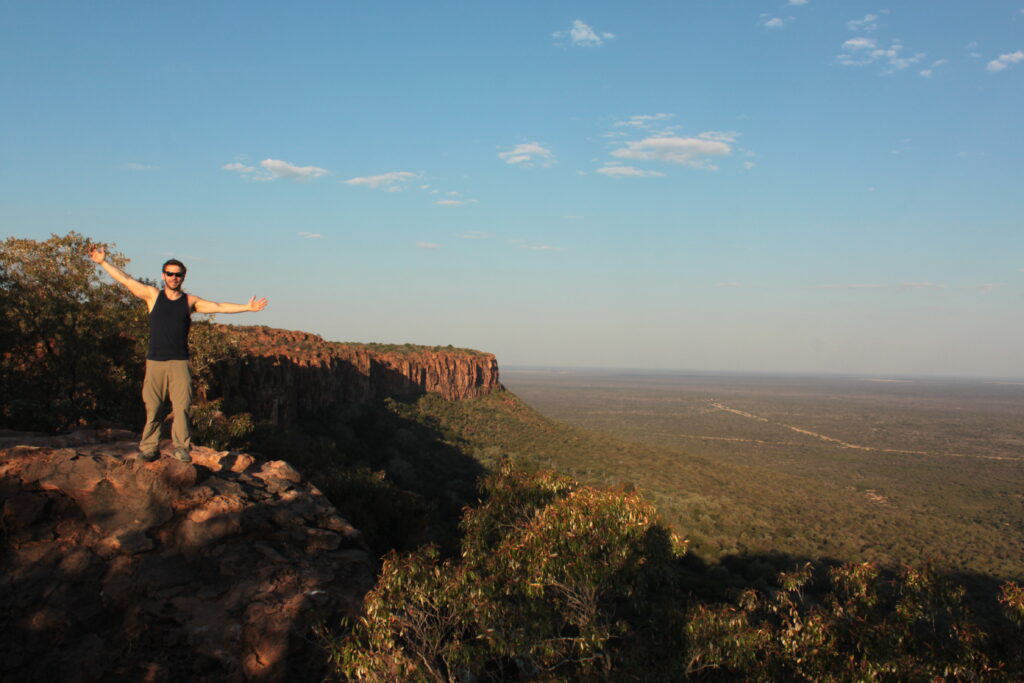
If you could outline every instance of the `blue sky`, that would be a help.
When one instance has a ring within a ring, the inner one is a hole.
[[[501,364],[1024,377],[1024,231],[1021,227],[1024,88],[1024,2],[917,0],[888,4],[816,0],[623,2],[13,2],[0,0],[0,221],[4,235],[39,238],[72,230],[112,243],[132,259],[131,274],[153,278],[171,254],[190,266],[186,288],[208,299],[235,301],[266,295],[271,305],[262,313],[222,317],[222,321],[308,330],[332,340],[453,344],[492,351]]]

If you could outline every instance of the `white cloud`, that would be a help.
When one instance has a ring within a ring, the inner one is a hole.
[[[381,189],[385,191],[392,192],[400,191],[404,189],[402,184],[420,176],[415,173],[403,171],[396,171],[373,176],[352,178],[344,181],[344,183],[352,185],[363,186],[373,189]]]
[[[863,37],[849,39],[843,43],[842,49],[854,51],[870,49],[874,49],[877,44],[874,39]]]
[[[927,68],[920,71],[920,75],[926,78],[931,78],[934,73],[934,69],[944,65],[950,60],[946,59],[941,59],[935,61]]]
[[[568,38],[571,44],[578,47],[597,47],[603,45],[605,41],[615,38],[614,34],[605,32],[599,33],[590,26],[578,19],[575,19],[570,28],[565,30],[557,31],[552,34],[555,39],[561,40]]]
[[[142,171],[155,170],[160,167],[156,165],[143,164],[135,162],[128,162],[121,167],[126,170],[137,171]]]
[[[438,249],[442,246],[436,243],[419,241],[415,244],[419,248],[429,250],[434,250]]]
[[[467,200],[451,199],[440,199],[435,202],[436,205],[449,206],[462,206],[464,205],[478,203],[478,200],[472,199]]]
[[[1019,50],[1012,53],[1001,54],[998,58],[992,60],[987,64],[986,69],[991,72],[998,72],[1003,70],[1012,64],[1024,61],[1024,51]]]
[[[318,233],[313,233],[301,231],[297,234],[300,236],[307,239],[318,239],[323,238],[323,235]]]
[[[663,176],[666,174],[656,171],[647,171],[636,168],[632,166],[620,165],[612,165],[610,164],[598,169],[595,172],[611,177],[644,177]]]
[[[697,137],[704,140],[727,143],[734,143],[739,135],[736,131],[707,131],[699,134]]]
[[[266,159],[260,162],[260,166],[274,178],[288,178],[296,180],[308,180],[317,178],[324,175],[328,175],[330,172],[325,169],[313,166],[304,166],[300,167],[284,161],[272,159]]]
[[[463,239],[477,240],[488,239],[494,236],[492,234],[479,231],[471,231],[458,236]]]
[[[921,62],[925,58],[925,53],[916,53],[911,56],[903,56],[904,46],[897,40],[892,41],[888,47],[880,47],[875,39],[863,37],[846,40],[842,46],[843,52],[837,58],[840,63],[845,66],[864,66],[876,63],[888,64],[888,68],[884,69],[882,73],[890,74]]]
[[[783,28],[786,22],[782,19],[778,17],[774,17],[764,21],[763,26],[767,28]]]
[[[744,161],[743,165],[746,170],[750,170],[753,169],[756,165],[756,163],[751,161]]]
[[[858,20],[851,20],[847,22],[848,29],[852,31],[861,31],[870,32],[878,29],[878,15],[870,13]]]
[[[786,6],[799,6],[806,5],[809,0],[789,0]]]
[[[624,121],[618,121],[613,124],[617,127],[627,126],[641,128],[649,128],[652,123],[669,119],[674,118],[675,114],[663,113],[648,115],[635,115]],[[621,135],[618,133],[611,133],[605,135]]]
[[[548,167],[555,163],[555,158],[552,152],[536,142],[521,143],[509,151],[499,153],[498,156],[507,163],[513,165],[519,165],[523,167],[532,167],[536,165],[544,167]]]
[[[253,173],[257,171],[256,167],[249,166],[242,163],[234,162],[232,163],[225,164],[220,167],[224,170],[237,172],[241,174]]]
[[[997,289],[1002,285],[995,283],[986,283],[984,284],[979,284],[974,287],[983,293],[988,293]]]
[[[726,143],[734,140],[721,133],[707,132],[695,138],[667,137],[650,137],[643,140],[627,142],[625,147],[613,151],[612,155],[621,159],[654,161],[706,168],[713,170],[717,168],[710,163],[710,157],[729,155],[732,148]]]

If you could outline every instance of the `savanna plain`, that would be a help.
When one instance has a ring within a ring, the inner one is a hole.
[[[502,381],[516,395],[548,417],[605,437],[600,448],[552,449],[549,464],[593,484],[635,486],[655,502],[667,520],[689,538],[692,548],[705,558],[762,557],[770,565],[802,560],[869,561],[888,567],[928,564],[970,582],[1022,578],[1024,570],[1024,381],[966,380],[920,378],[745,375],[505,367]]]

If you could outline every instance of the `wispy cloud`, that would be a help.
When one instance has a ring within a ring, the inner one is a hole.
[[[297,234],[300,236],[307,239],[319,239],[323,238],[323,235],[318,233],[311,233],[309,232],[301,231]]]
[[[635,115],[623,121],[618,121],[614,123],[614,127],[624,127],[649,128],[656,123],[674,118],[675,114],[665,113],[658,113],[649,115]]]
[[[381,189],[388,192],[398,192],[405,188],[404,184],[420,176],[416,173],[404,171],[395,171],[373,176],[351,178],[342,182],[352,185],[367,187],[371,189]]]
[[[611,177],[648,177],[663,176],[666,174],[655,171],[650,171],[638,169],[632,166],[609,163],[609,164],[596,170],[595,172]]]
[[[879,26],[877,22],[879,18],[877,14],[870,13],[866,15],[861,19],[847,21],[847,28],[852,31],[856,31],[871,32],[877,30]]]
[[[1002,285],[995,283],[986,283],[984,284],[980,284],[975,286],[976,289],[983,293],[988,293],[994,291]]]
[[[926,78],[931,78],[934,73],[934,69],[942,66],[948,63],[949,59],[941,59],[935,61],[927,68],[920,71],[920,75]]]
[[[549,167],[555,163],[555,157],[552,151],[535,142],[520,143],[511,150],[498,153],[499,157],[509,164],[524,167],[532,167],[536,166]]]
[[[998,72],[1007,68],[1011,65],[1019,62],[1024,61],[1024,51],[1019,50],[1014,52],[1001,55],[997,58],[992,60],[987,64],[986,69],[991,72]]]
[[[285,178],[300,181],[306,181],[330,174],[328,170],[313,166],[298,166],[285,161],[267,158],[260,162],[258,167],[239,162],[234,162],[221,165],[223,170],[239,173],[243,178],[260,181],[269,181],[281,178]]]
[[[416,242],[416,247],[427,250],[434,250],[438,249],[442,246],[436,243],[422,241]]]
[[[657,161],[713,170],[718,168],[710,161],[713,157],[729,155],[731,151],[730,143],[735,142],[735,134],[714,132],[701,133],[696,137],[649,137],[643,140],[627,142],[625,147],[614,150],[611,154],[617,158],[641,161]]]
[[[808,0],[789,0],[786,6],[802,6],[808,4]]]
[[[222,164],[221,169],[229,171],[236,172],[244,177],[256,173],[258,169],[255,167],[238,162],[231,162],[233,163]]]
[[[478,200],[471,199],[467,200],[455,199],[440,199],[435,202],[436,205],[447,206],[465,206],[463,205],[478,203]]]
[[[878,63],[888,64],[888,68],[882,71],[887,74],[904,69],[923,60],[927,53],[915,53],[909,56],[904,56],[904,46],[897,40],[892,41],[888,47],[881,47],[874,38],[859,37],[846,40],[842,46],[842,52],[837,58],[840,64],[847,66],[865,66]]]
[[[789,23],[794,20],[792,16],[785,19],[778,17],[773,17],[769,15],[762,14],[760,18],[763,27],[771,29],[782,29]]]
[[[298,166],[285,161],[272,159],[268,158],[260,162],[260,166],[275,178],[287,178],[295,180],[308,180],[317,178],[329,174],[328,170],[319,167],[311,166]]]
[[[492,234],[480,231],[470,231],[459,235],[459,238],[463,239],[474,240],[479,240],[488,239],[494,236]]]
[[[599,32],[589,25],[585,23],[580,19],[576,19],[568,29],[556,31],[551,35],[558,41],[556,44],[563,44],[567,39],[570,44],[577,47],[598,47],[604,44],[608,40],[615,38],[614,34],[606,32]]]
[[[159,166],[155,165],[144,164],[135,162],[129,162],[122,165],[123,170],[138,171],[146,171],[155,170],[159,169]]]

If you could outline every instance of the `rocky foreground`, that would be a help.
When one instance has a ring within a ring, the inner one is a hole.
[[[258,462],[250,455],[195,448],[191,465],[165,457],[148,464],[138,460],[135,434],[99,429],[60,437],[0,436],[0,616],[0,679],[9,680],[91,681],[96,680],[304,680],[317,675],[317,645],[308,633],[310,625],[357,613],[364,593],[372,586],[376,567],[357,530],[339,516],[328,500],[285,461]]]

